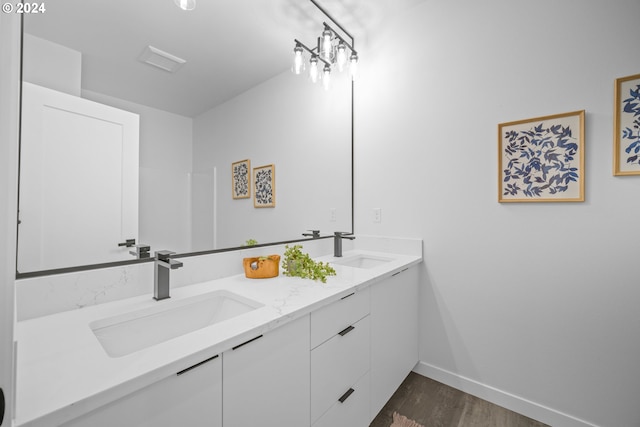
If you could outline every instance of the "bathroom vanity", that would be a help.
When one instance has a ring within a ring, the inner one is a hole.
[[[281,276],[273,279],[254,280],[237,275],[172,289],[171,298],[155,302],[149,294],[17,322],[18,352],[16,426],[146,426],[201,425],[230,427],[256,425],[309,426],[368,425],[418,361],[417,334],[418,270],[415,266],[422,261],[421,253],[404,254],[376,251],[350,250],[341,259],[328,256],[317,258],[331,263],[338,273],[325,283]]]

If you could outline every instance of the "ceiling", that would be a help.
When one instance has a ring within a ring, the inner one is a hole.
[[[326,18],[309,0],[198,0],[194,11],[182,11],[170,0],[57,0],[48,4],[44,14],[24,15],[25,32],[82,52],[82,88],[193,118],[290,68],[295,37],[306,44],[313,46]],[[356,48],[362,48],[369,31],[383,24],[400,11],[426,0],[317,0],[356,40]],[[138,61],[139,57],[148,44],[187,61],[174,74]]]

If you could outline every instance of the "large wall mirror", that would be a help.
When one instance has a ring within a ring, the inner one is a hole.
[[[24,14],[21,156],[18,250],[18,277],[67,271],[135,259],[135,248],[122,245],[129,239],[151,246],[151,251],[168,250],[183,254],[242,247],[249,238],[263,244],[302,239],[306,230],[315,229],[327,236],[334,231],[352,231],[352,85],[348,74],[333,73],[330,89],[290,71],[295,38],[313,45],[327,19],[312,2],[297,0],[270,0],[198,1],[194,10],[181,10],[173,0],[58,0],[46,4],[46,13]],[[253,183],[255,171],[270,171],[272,203],[257,197]],[[239,165],[235,181],[232,176],[233,164]],[[249,198],[241,187],[248,184]]]

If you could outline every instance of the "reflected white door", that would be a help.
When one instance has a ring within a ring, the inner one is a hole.
[[[26,272],[131,259],[130,248],[117,245],[127,239],[138,239],[138,166],[139,122],[138,115],[74,96],[24,82],[23,87],[20,187],[20,222],[18,240],[18,272]]]

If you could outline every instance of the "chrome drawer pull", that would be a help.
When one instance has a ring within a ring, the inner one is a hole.
[[[212,357],[198,363],[187,368],[176,373],[176,375],[180,376],[181,375],[204,364],[215,359],[219,357],[219,355],[216,355]]]
[[[256,337],[236,346],[232,347],[232,350],[236,350],[243,346],[244,346],[258,339],[263,337],[263,335],[260,335]]]
[[[340,337],[341,336],[344,336],[356,328],[352,325],[339,332]]]
[[[338,400],[340,403],[344,403],[355,390],[352,388],[350,388],[347,392],[342,395]]]

